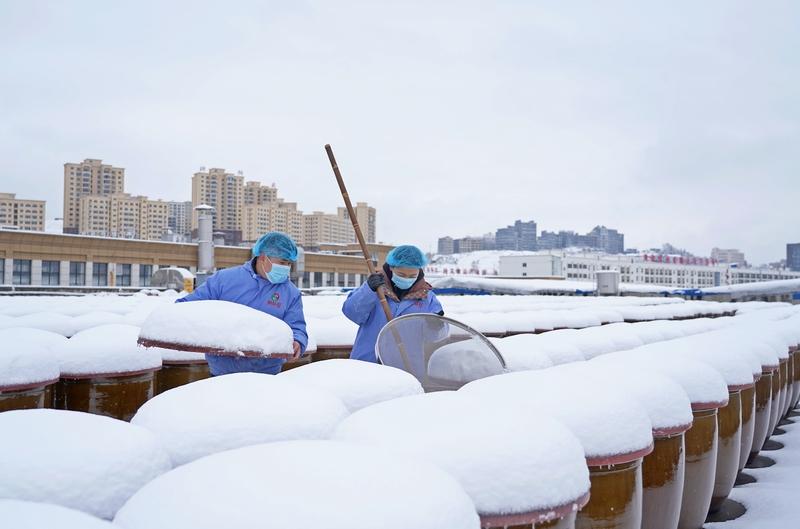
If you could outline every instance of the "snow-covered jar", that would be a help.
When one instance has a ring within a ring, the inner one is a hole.
[[[648,412],[652,425],[654,450],[643,458],[642,467],[642,527],[649,529],[676,529],[679,518],[683,492],[685,469],[685,433],[692,425],[693,418],[691,403],[683,387],[668,377],[656,371],[623,360],[615,360],[611,357],[602,357],[578,366],[584,368],[581,374],[581,383],[594,386],[598,392],[607,391],[621,391],[633,398]]]
[[[0,413],[0,431],[7,433],[0,437],[0,498],[13,499],[56,504],[110,520],[127,499],[146,483],[171,468],[169,457],[151,432],[123,421],[92,414],[60,410],[37,409],[33,410],[19,410]],[[60,524],[43,524],[38,527],[61,527]],[[7,519],[0,515],[5,528]],[[7,527],[19,527],[10,523]]]
[[[478,399],[468,393],[443,391],[395,399],[362,409],[344,420],[339,426],[334,439],[373,446],[388,454],[392,453],[435,464],[457,479],[474,503],[481,518],[483,527],[502,528],[521,525],[538,527],[573,528],[577,511],[589,500],[589,480],[582,447],[578,440],[565,426],[544,413],[521,414],[506,406],[499,395],[496,400],[484,394]]]
[[[255,445],[226,451],[202,458],[168,472],[146,485],[127,502],[114,519],[115,526],[126,529],[250,529],[256,527],[350,529],[480,529],[480,521],[470,498],[456,480],[444,471],[427,462],[389,455],[368,446],[329,441],[290,441]]]
[[[717,446],[717,410],[728,404],[729,395],[727,385],[721,374],[707,363],[682,355],[674,355],[669,347],[670,342],[656,343],[628,351],[614,353],[598,359],[596,361],[622,361],[661,373],[681,385],[691,401],[693,418],[692,427],[686,431],[684,440],[686,464],[679,527],[701,527],[705,520],[713,493],[715,479]]]
[[[45,330],[21,328],[0,329],[0,412],[15,409],[50,408],[53,404],[53,390],[60,374],[58,363],[52,353],[53,346],[67,339],[62,336]]]
[[[419,381],[412,375],[394,367],[368,362],[340,359],[333,359],[313,363],[280,374],[279,378],[328,391],[340,398],[351,414],[365,407],[384,401],[423,393],[423,389]]]
[[[162,366],[156,375],[156,394],[160,394],[173,388],[208,378],[210,374],[208,363],[206,359],[205,354],[154,347],[150,349],[161,355]]]
[[[727,404],[718,410],[717,419],[717,435],[718,441],[714,491],[709,509],[711,513],[717,513],[733,488],[739,469],[739,461],[741,456],[742,434],[742,402],[741,393],[754,387],[753,371],[751,367],[749,354],[735,339],[731,339],[730,332],[722,331],[699,334],[672,342],[672,347],[675,354],[696,358],[709,364],[721,374],[726,382],[729,396]]]
[[[142,404],[154,396],[155,387],[154,374],[161,366],[161,354],[136,345],[140,328],[125,324],[110,324],[93,327],[76,334],[56,349],[61,373],[56,392],[56,408],[100,414],[123,420],[130,420]]]
[[[330,392],[291,381],[282,377],[257,373],[236,373],[206,379],[175,388],[154,398],[143,405],[132,419],[132,423],[143,427],[154,433],[169,453],[175,465],[182,465],[209,454],[253,444],[302,439],[327,439],[341,420],[348,415],[347,409],[340,399]]]
[[[577,515],[576,527],[593,527],[602,522],[603,527],[618,529],[640,529],[642,517],[642,458],[653,450],[652,424],[647,412],[639,403],[617,391],[601,391],[581,383],[581,363],[566,364],[543,370],[516,372],[474,381],[460,389],[479,398],[501,399],[524,415],[542,409],[564,424],[576,435],[583,446],[585,458],[590,471],[591,495],[589,502]]]

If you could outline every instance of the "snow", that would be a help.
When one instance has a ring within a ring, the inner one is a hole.
[[[330,346],[352,346],[358,331],[358,325],[345,318],[343,314],[328,318],[322,318],[306,317],[308,334],[313,334],[319,347]],[[344,301],[340,299],[340,303]]]
[[[142,325],[140,338],[173,344],[218,349],[228,353],[256,352],[264,356],[273,354],[292,355],[293,336],[290,327],[283,321],[270,315],[243,305],[224,301],[206,300],[187,303],[164,304],[152,312]]]
[[[5,499],[0,499],[0,518],[6,526],[15,529],[41,529],[58,527],[60,529],[113,529],[114,527],[111,523],[104,521],[85,513],[75,510],[52,504]]]
[[[726,294],[730,294],[739,296],[766,295],[771,295],[791,293],[800,291],[800,279],[784,279],[782,280],[777,280],[712,287],[700,289],[703,295]]]
[[[654,344],[632,350],[614,353],[598,357],[592,361],[612,364],[622,371],[630,366],[638,366],[665,375],[682,386],[693,405],[716,403],[723,405],[727,404],[729,398],[727,384],[721,374],[707,363],[684,356],[680,357],[671,355],[668,346],[664,348],[654,347],[661,344]]]
[[[742,353],[736,348],[735,344],[726,339],[724,333],[714,333],[713,335],[705,334],[697,335],[672,341],[661,345],[669,348],[674,354],[698,359],[707,363],[719,372],[729,387],[750,386],[754,384],[753,373],[747,360],[742,357]]]
[[[259,443],[301,439],[326,439],[348,412],[343,402],[332,393],[294,382],[287,378],[255,373],[237,373],[202,380],[172,389],[146,402],[132,419],[131,423],[147,428],[155,434],[169,453],[175,465],[181,465],[213,453]]]
[[[485,276],[435,276],[427,275],[427,279],[434,288],[441,289],[451,288],[470,289],[486,291],[496,294],[517,294],[558,293],[593,292],[596,284],[592,281],[548,279],[522,279],[500,278]],[[671,287],[636,284],[620,283],[620,291],[625,293],[658,294],[675,290]]]
[[[59,360],[62,376],[78,377],[102,374],[112,374],[160,369],[162,362],[160,353],[137,346],[139,327],[123,324],[110,324],[91,328],[78,333],[54,350]]]
[[[26,344],[44,347],[49,351],[53,351],[68,340],[62,335],[49,331],[34,328],[18,327],[9,328],[0,329],[0,350],[4,351],[8,350],[12,350],[20,344]]]
[[[9,322],[8,327],[20,327],[33,328],[50,331],[68,337],[73,335],[76,331],[73,317],[57,313],[44,311],[23,315],[15,318],[13,322]]]
[[[519,371],[541,369],[552,367],[554,363],[546,352],[539,348],[530,340],[537,335],[521,334],[504,338],[489,338],[489,341],[495,346],[502,356],[506,364],[507,371]],[[580,356],[579,360],[583,360]]]
[[[800,426],[796,424],[788,424],[780,427],[787,432],[779,437],[780,442],[786,446],[782,449],[768,452],[769,457],[775,460],[776,464],[768,468],[756,469],[746,469],[745,472],[756,478],[758,482],[735,487],[728,498],[742,504],[747,508],[747,512],[737,519],[721,523],[706,523],[705,528],[710,529],[785,529],[797,527],[800,516],[800,505],[797,501],[797,491],[800,484]]]
[[[534,367],[547,362],[534,358],[527,358],[526,354],[535,357],[546,356],[552,365],[556,365],[586,360],[579,348],[568,341],[561,339],[560,330],[538,335],[522,334],[508,337],[496,342],[498,349],[505,359],[508,354],[507,363],[508,371],[516,371]]]
[[[319,528],[332,529],[480,529],[480,521],[468,496],[453,478],[435,466],[416,460],[389,456],[378,450],[367,447],[328,441],[295,441],[252,446],[213,455],[178,468],[158,478],[144,487],[122,508],[115,519],[115,524],[127,529],[248,529],[265,526],[274,529]]]
[[[7,388],[38,383],[52,382],[58,379],[60,375],[59,363],[52,353],[47,339],[43,340],[30,339],[36,331],[31,329],[29,333],[9,332],[17,329],[0,331],[0,391]],[[22,334],[31,334],[28,340],[21,340]]]
[[[368,406],[384,401],[422,393],[423,389],[418,380],[412,375],[396,368],[368,362],[343,359],[331,359],[326,361],[315,362],[283,372],[277,376],[282,379],[328,391],[340,398],[351,413]]]
[[[169,457],[151,433],[140,427],[107,417],[78,412],[44,409],[0,412],[0,431],[13,434],[0,435],[0,497],[56,504],[85,512],[104,519],[111,519],[124,502],[143,485],[171,467]]]
[[[625,366],[618,363],[589,362],[584,364],[578,364],[584,371],[579,371],[581,383],[589,385],[597,391],[603,391],[608,389],[609,384],[613,384],[615,390],[629,395],[646,410],[650,418],[654,432],[674,429],[680,427],[688,428],[692,424],[693,418],[691,402],[684,388],[669,377],[640,365]]]
[[[336,432],[336,439],[375,446],[385,453],[393,452],[438,465],[456,478],[471,497],[479,513],[496,515],[533,512],[574,502],[589,491],[588,473],[581,444],[569,430],[557,421],[540,413],[519,413],[496,402],[483,403],[468,394],[444,391],[391,400],[359,411],[342,422]]]
[[[78,332],[105,324],[126,323],[121,315],[112,312],[104,311],[92,311],[72,318],[74,332]]]
[[[617,392],[611,379],[607,388],[600,389],[586,386],[580,383],[585,370],[582,363],[562,365],[539,371],[527,371],[511,373],[478,380],[465,385],[460,391],[468,392],[479,398],[516,408],[522,414],[543,410],[562,422],[576,435],[583,445],[587,459],[604,458],[645,450],[652,445],[652,424],[646,410],[627,395]]]

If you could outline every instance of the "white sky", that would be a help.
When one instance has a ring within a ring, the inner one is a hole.
[[[277,184],[282,197],[299,203],[300,209],[333,211],[342,203],[322,146],[332,143],[353,199],[367,201],[378,208],[378,238],[389,243],[415,243],[432,250],[439,235],[481,235],[519,219],[536,219],[540,230],[573,229],[582,233],[601,223],[625,232],[627,246],[646,248],[668,241],[704,256],[715,246],[741,248],[750,261],[763,262],[785,258],[785,243],[800,241],[800,31],[800,3],[788,1],[638,2],[620,2],[170,2],[0,2],[0,191],[47,200],[48,217],[61,216],[63,163],[92,157],[125,167],[127,191],[172,200],[189,200],[192,174],[201,166],[243,170],[247,179]]]

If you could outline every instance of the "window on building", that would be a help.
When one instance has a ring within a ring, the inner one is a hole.
[[[2,285],[5,280],[5,260],[4,258],[0,258],[0,285],[1,283]]]
[[[108,286],[108,263],[94,263],[92,271],[92,286]]]
[[[323,286],[323,273],[321,272],[315,272],[313,273],[314,281],[314,286],[317,287]]]
[[[131,274],[132,264],[117,264],[117,286],[131,286]]]
[[[82,262],[70,262],[70,275],[69,286],[83,286],[86,284],[85,271],[85,267],[86,263]]]
[[[523,268],[526,268],[527,266],[527,262],[523,262],[522,265]]]
[[[13,269],[12,284],[17,285],[31,285],[31,260],[19,259],[13,259]]]
[[[139,286],[143,287],[147,287],[151,286],[151,277],[153,273],[153,265],[149,264],[140,264],[139,267]]]
[[[42,274],[41,285],[60,285],[60,261],[42,261]]]

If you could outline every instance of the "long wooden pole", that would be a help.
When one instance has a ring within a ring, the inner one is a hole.
[[[370,253],[360,227],[342,176],[330,144],[326,144],[325,149],[335,176],[347,210],[353,226],[355,234],[360,246],[370,274],[376,273],[377,269],[373,264]],[[379,298],[381,306],[388,322],[392,320],[393,316],[383,289],[379,288],[376,291]],[[393,335],[400,351],[402,359],[407,371],[411,372],[410,362],[404,347],[399,336],[393,327],[392,329]]]
[[[325,148],[343,198],[357,238],[363,254],[370,274],[376,273],[377,269],[373,264],[370,253],[360,228],[359,224],[339,168],[330,145],[326,143]],[[392,320],[393,316],[384,292],[380,287],[376,292],[379,297],[381,305],[388,321]]]

